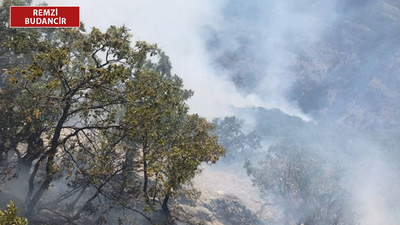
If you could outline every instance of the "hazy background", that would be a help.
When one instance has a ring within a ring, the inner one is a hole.
[[[155,0],[141,1],[137,0],[131,1],[126,0],[106,1],[48,0],[48,5],[79,5],[81,9],[81,17],[88,28],[95,26],[105,30],[110,25],[125,25],[130,28],[135,39],[156,43],[171,57],[174,72],[183,77],[186,87],[194,90],[195,94],[190,103],[193,112],[197,112],[209,118],[233,114],[232,107],[261,106],[267,108],[277,108],[290,115],[295,115],[307,120],[314,118],[348,122],[368,127],[394,125],[400,110],[392,106],[399,104],[398,92],[399,84],[398,48],[400,32],[398,28],[400,16],[399,1],[395,0],[328,0],[265,1],[257,0],[246,1],[232,0],[215,1],[203,0],[173,0],[169,1]]]

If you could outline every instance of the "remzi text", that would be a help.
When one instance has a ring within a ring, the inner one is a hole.
[[[56,9],[34,9],[33,12],[33,16],[58,16],[58,10]]]

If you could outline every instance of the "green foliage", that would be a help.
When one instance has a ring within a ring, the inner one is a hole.
[[[242,122],[238,118],[234,117],[226,117],[222,119],[217,118],[212,121],[217,126],[214,134],[218,136],[219,142],[226,150],[226,155],[225,160],[229,162],[233,161],[247,158],[253,155],[257,154],[257,150],[261,149],[261,138],[255,130],[245,135],[242,130]]]
[[[7,205],[7,210],[0,210],[0,224],[5,225],[26,225],[28,224],[28,220],[25,218],[19,217],[18,214],[18,209],[12,201]]]
[[[171,145],[163,152],[166,156],[166,164],[163,172],[167,178],[167,182],[164,182],[164,189],[178,190],[181,185],[190,181],[196,174],[201,163],[205,162],[210,163],[214,163],[218,160],[220,156],[224,155],[225,151],[222,147],[218,145],[217,136],[210,136],[210,134],[214,129],[214,125],[206,121],[207,120],[196,115],[189,115],[186,120],[182,129],[177,131],[177,139],[173,141]]]
[[[28,153],[24,156],[19,154],[18,157],[23,157],[23,164],[29,165],[31,161],[35,159],[36,152],[33,152],[33,148],[39,148],[41,141],[40,136],[46,124],[40,122],[39,117],[42,113],[38,109],[37,101],[30,96],[26,98],[24,87],[21,83],[22,74],[16,72],[16,67],[25,68],[33,61],[35,55],[49,48],[49,43],[47,39],[43,37],[40,30],[36,29],[23,29],[9,28],[9,11],[10,5],[25,5],[30,3],[26,1],[10,0],[6,0],[1,2],[0,13],[0,76],[0,164],[6,165],[6,156],[10,151],[14,151],[19,143],[24,142],[28,144]],[[51,30],[46,32],[51,34]]]
[[[94,221],[103,221],[104,216],[94,218],[98,211],[107,212],[110,208],[119,207],[138,213],[149,219],[148,214],[161,208],[167,212],[169,201],[183,193],[195,193],[190,187],[190,180],[199,172],[201,163],[214,163],[225,153],[213,135],[214,125],[197,115],[189,115],[186,102],[194,92],[184,89],[182,79],[170,72],[172,68],[168,56],[156,46],[142,41],[132,43],[130,31],[125,27],[110,26],[104,33],[95,27],[87,33],[82,25],[82,29],[10,30],[3,25],[1,38],[7,47],[4,56],[15,60],[18,64],[11,63],[1,67],[4,77],[0,94],[0,126],[3,155],[0,162],[8,166],[7,153],[25,173],[32,171],[26,183],[28,190],[25,202],[28,209],[28,216],[34,214],[46,193],[51,192],[55,180],[65,179],[65,192],[48,195],[56,196],[47,201],[45,206],[54,209],[56,214],[73,221],[81,219],[83,214]],[[95,203],[94,199],[101,199],[108,204]],[[8,7],[3,4],[2,13]],[[59,205],[68,205],[67,210]],[[70,193],[81,192],[78,196]]]

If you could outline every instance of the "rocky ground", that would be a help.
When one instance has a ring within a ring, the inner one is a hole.
[[[249,224],[262,224],[261,218],[269,217],[265,214],[261,215],[261,211],[262,205],[258,189],[252,185],[251,181],[247,176],[241,164],[227,165],[219,164],[221,165],[205,166],[202,174],[195,178],[194,183],[195,188],[202,193],[199,201],[195,204],[181,204],[183,214],[190,215],[193,223],[209,225],[236,224],[240,225]]]

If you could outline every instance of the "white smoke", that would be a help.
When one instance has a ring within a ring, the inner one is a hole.
[[[158,0],[141,1],[137,0],[132,1],[122,0],[112,1],[80,0],[47,0],[48,5],[77,5],[81,7],[81,18],[85,23],[87,27],[97,27],[104,30],[110,25],[125,25],[130,28],[134,38],[158,44],[170,57],[174,72],[184,79],[185,87],[196,91],[189,103],[192,111],[208,118],[231,115],[233,114],[232,107],[242,107],[259,106],[267,108],[278,108],[289,114],[309,119],[294,103],[288,101],[285,96],[286,92],[293,82],[293,75],[288,72],[286,68],[290,62],[290,55],[287,49],[288,43],[287,36],[303,39],[313,40],[317,38],[319,31],[326,22],[328,14],[319,8],[326,9],[329,7],[314,4],[303,12],[297,14],[297,6],[288,1],[281,1],[273,3],[264,3],[260,5],[261,9],[269,9],[260,18],[244,26],[252,24],[260,31],[258,43],[262,43],[258,52],[253,53],[259,57],[264,57],[271,66],[264,71],[257,87],[252,92],[245,94],[239,92],[229,77],[230,71],[224,71],[214,68],[212,55],[206,49],[206,35],[204,31],[206,27],[218,30],[224,29],[227,24],[222,12],[230,2],[226,1],[196,0],[187,1],[183,0],[164,1]],[[231,37],[224,37],[227,44]],[[319,12],[313,15],[310,11]],[[34,4],[40,3],[37,0]]]

